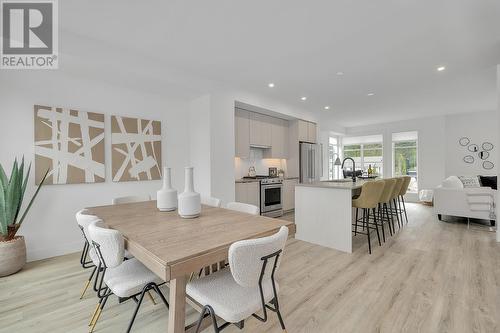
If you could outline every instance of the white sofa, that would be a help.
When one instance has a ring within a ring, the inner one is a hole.
[[[489,187],[464,188],[462,181],[456,176],[450,176],[442,182],[442,183],[434,192],[434,209],[440,221],[443,215],[490,220],[491,224],[494,225],[496,220],[495,211],[495,206],[497,194],[497,190],[494,190]]]

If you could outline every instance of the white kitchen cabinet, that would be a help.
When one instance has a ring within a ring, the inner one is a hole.
[[[283,210],[285,211],[289,211],[294,209],[295,207],[295,185],[298,184],[298,179],[285,179],[283,182]]]
[[[260,207],[260,183],[257,181],[254,182],[238,183],[235,184],[235,201],[250,204]]]
[[[250,112],[250,146],[267,147],[271,147],[272,143],[272,126],[271,122],[273,118],[269,116],[257,113]]]
[[[266,150],[264,157],[267,158],[286,159],[288,156],[288,144],[289,140],[288,131],[288,121],[283,119],[277,118],[271,118],[271,135],[271,149]]]
[[[250,153],[250,127],[249,112],[245,110],[236,108],[235,111],[235,156],[242,158],[248,158]]]
[[[298,120],[298,137],[299,141],[303,142],[316,143],[317,141],[317,126],[315,123],[302,120]]]
[[[315,143],[317,142],[317,127],[316,123],[308,122],[308,142]]]
[[[298,140],[302,142],[308,142],[309,138],[308,129],[308,121],[298,120]]]

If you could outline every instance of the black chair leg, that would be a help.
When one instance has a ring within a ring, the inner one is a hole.
[[[160,290],[157,284],[153,284],[152,287],[155,291],[160,297],[166,306],[168,310],[169,308],[169,304],[168,302],[161,291]]]
[[[383,215],[385,212],[385,214],[387,218],[387,223],[389,227],[390,235],[393,236],[393,232],[395,233],[394,227],[394,223],[391,228],[391,218],[390,218],[388,210],[387,205],[385,202],[383,205]]]
[[[126,332],[128,333],[130,332],[142,302],[144,297],[146,293],[151,287],[151,285],[149,284],[145,286],[142,291],[138,301],[132,317]]]
[[[373,209],[373,213],[374,217],[373,215],[374,223],[375,227],[378,240],[379,244],[380,247],[381,245],[381,240],[379,231],[378,227],[378,223],[375,212],[375,209]]]
[[[357,235],[358,219],[358,210],[360,209],[356,208],[355,219],[355,230],[354,235]]]
[[[406,224],[408,224],[408,220],[406,207],[405,204],[404,196],[401,196],[401,198],[403,205],[404,213],[406,221]]]
[[[377,218],[380,223],[380,224],[382,231],[382,238],[384,243],[386,242],[385,233],[385,229],[383,217],[381,214],[381,208],[379,203],[377,213]],[[375,212],[375,209],[374,210]]]
[[[219,326],[218,328],[215,313],[213,309],[210,305],[205,305],[202,310],[196,328],[195,333],[199,333],[200,331],[201,325],[205,317],[205,313],[207,313],[211,316],[214,332],[215,333],[219,333],[220,331]]]
[[[371,254],[371,244],[369,228],[367,222],[367,216],[369,219],[369,212],[367,212],[368,210],[364,208],[363,211],[363,225],[364,227],[366,223],[367,228],[367,232],[366,232],[368,240],[369,254]]]
[[[397,199],[398,207],[398,209],[400,216],[402,226],[404,226],[403,213],[403,211],[401,207],[401,202],[399,196]]]
[[[401,227],[400,221],[397,209],[397,206],[396,199],[393,199],[394,209],[395,214],[397,219],[398,227],[399,230]]]
[[[95,266],[92,271],[92,272],[87,281],[84,287],[84,288],[81,293],[80,298],[81,299],[83,298],[90,284],[95,273],[97,269],[97,267]]]

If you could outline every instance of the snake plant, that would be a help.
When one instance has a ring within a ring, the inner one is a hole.
[[[25,167],[24,156],[19,166],[17,159],[14,162],[9,179],[0,163],[0,241],[7,241],[12,239],[23,222],[30,208],[42,186],[47,176],[48,170],[45,174],[39,186],[32,197],[22,215],[20,214],[31,168],[31,163],[28,167],[27,171],[25,172]]]

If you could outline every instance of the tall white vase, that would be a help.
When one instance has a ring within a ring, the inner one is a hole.
[[[183,193],[179,194],[178,199],[178,205],[179,203],[178,211],[179,215],[184,218],[194,218],[199,216],[201,211],[201,201],[200,194],[194,191],[193,172],[193,167],[185,167],[185,189]]]
[[[161,211],[174,211],[177,207],[177,191],[172,188],[171,181],[171,168],[165,167],[163,169],[163,187],[157,193],[157,208]]]

